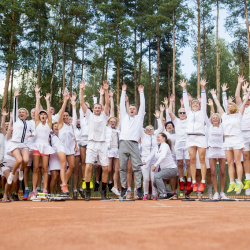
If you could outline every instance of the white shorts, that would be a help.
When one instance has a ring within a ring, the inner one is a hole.
[[[81,138],[79,144],[80,146],[84,146],[88,145],[88,136],[85,137],[87,138]]]
[[[25,149],[29,149],[28,145],[25,143],[15,142],[11,142],[7,153],[8,155],[13,156],[12,151],[16,149],[19,149],[21,151]]]
[[[4,177],[7,178],[7,176],[5,176],[4,172],[7,170],[9,170],[11,173],[13,169],[13,167],[4,166],[3,168],[2,166],[2,172]]]
[[[115,158],[119,159],[119,149],[117,148],[111,148],[109,149],[108,150],[108,158]]]
[[[191,147],[195,146],[201,148],[207,148],[207,140],[206,136],[200,135],[187,135],[186,147],[188,148]]]
[[[106,142],[101,142],[89,141],[87,146],[86,155],[86,164],[94,164],[97,156],[99,157],[99,159],[101,166],[108,166],[109,164],[108,155],[108,151]]]
[[[243,149],[244,147],[244,142],[242,137],[235,136],[231,136],[229,137],[225,137],[225,140],[223,144],[223,149],[226,150]]]
[[[244,146],[243,151],[250,151],[250,131],[242,131],[244,143]]]
[[[222,148],[210,147],[207,150],[207,158],[210,159],[223,159],[227,158],[225,156],[225,152]]]
[[[175,153],[177,162],[178,160],[182,160],[186,159],[188,160],[190,159],[188,150],[185,146],[185,148],[175,148]]]

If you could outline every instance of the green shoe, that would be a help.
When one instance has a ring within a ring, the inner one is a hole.
[[[83,180],[82,185],[82,189],[85,190],[86,188],[86,184],[85,180]]]
[[[244,185],[243,186],[242,182],[237,183],[239,182],[237,182],[235,186],[235,189],[234,189],[236,193],[236,194],[240,194],[242,189],[243,189]]]
[[[235,183],[235,182],[231,184],[229,184],[229,189],[228,187],[227,193],[232,192],[234,189],[236,184]]]
[[[250,188],[250,180],[245,180],[244,185],[244,189],[243,187],[244,190]]]

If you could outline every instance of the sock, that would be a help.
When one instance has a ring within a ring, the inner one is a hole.
[[[110,181],[107,183],[111,184],[114,182]]]
[[[136,187],[135,189],[134,187],[134,191],[137,191]]]
[[[202,180],[201,183],[205,183],[205,180]]]
[[[230,182],[230,184],[233,184],[235,182]]]
[[[90,182],[86,182],[86,189],[89,190],[90,190]]]
[[[29,191],[29,187],[25,187],[25,190]]]
[[[81,189],[80,187],[79,191],[83,191],[82,187]]]
[[[99,184],[99,181],[97,181],[95,182]]]
[[[188,178],[187,181],[190,182],[191,182],[191,178]]]
[[[40,191],[40,187],[37,187],[36,190],[39,191]]]
[[[246,176],[246,180],[250,180],[250,173],[246,173],[245,176]]]
[[[106,183],[102,182],[102,190],[105,191],[106,191]]]
[[[238,182],[238,179],[236,177],[235,182]]]
[[[127,190],[127,191],[131,191],[131,187],[130,186]]]
[[[74,190],[74,192],[77,192],[77,190]]]
[[[193,180],[192,182],[193,184],[196,183],[196,180]]]
[[[184,182],[184,178],[181,177],[179,180],[181,181],[179,182]]]
[[[207,185],[208,189],[208,193],[212,193],[212,184],[209,184]]]
[[[237,183],[241,183],[241,181],[238,182],[237,180]]]

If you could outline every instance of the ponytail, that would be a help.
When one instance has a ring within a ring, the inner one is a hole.
[[[166,145],[167,143],[168,145],[169,146],[171,151],[172,151],[173,144],[171,139],[169,139],[165,133],[162,132],[158,134],[165,138]]]

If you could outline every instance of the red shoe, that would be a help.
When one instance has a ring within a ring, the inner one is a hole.
[[[197,192],[198,190],[198,183],[196,182],[197,183],[193,183],[193,192]]]
[[[199,191],[202,193],[204,193],[205,188],[206,184],[201,182],[198,190]]]
[[[65,184],[61,186],[61,188],[64,194],[68,194],[69,192],[68,188],[68,184]]]
[[[180,189],[180,191],[184,191],[185,190],[185,186],[184,183],[185,185],[184,181],[179,181]]]
[[[187,190],[186,188],[186,193],[185,194],[186,196],[190,194],[191,192],[192,194],[192,187],[191,190]]]
[[[187,181],[186,191],[187,189],[187,191],[191,191],[192,187],[191,188],[192,182]]]

